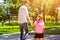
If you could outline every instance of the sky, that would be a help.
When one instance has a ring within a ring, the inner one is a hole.
[[[0,2],[4,2],[4,0],[0,0]]]

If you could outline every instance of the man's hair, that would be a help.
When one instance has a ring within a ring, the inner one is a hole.
[[[25,0],[24,3],[24,4],[29,2],[29,0]]]

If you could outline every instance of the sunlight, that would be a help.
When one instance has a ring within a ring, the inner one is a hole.
[[[46,4],[53,4],[55,0],[44,0],[43,3]]]
[[[0,3],[3,3],[4,1],[5,0],[0,0]]]

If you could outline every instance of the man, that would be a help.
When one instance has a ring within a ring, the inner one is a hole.
[[[21,40],[25,40],[24,37],[25,39],[28,34],[28,29],[27,20],[28,18],[31,23],[32,25],[32,23],[29,17],[28,12],[28,7],[30,3],[31,2],[27,0],[23,3],[25,4],[19,8],[18,21],[18,22],[20,26],[21,36],[20,35]],[[24,33],[23,28],[25,31],[25,35],[23,35],[23,31]]]

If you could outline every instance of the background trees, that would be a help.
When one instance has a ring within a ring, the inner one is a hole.
[[[45,22],[47,21],[51,21],[52,23],[52,21],[57,22],[58,20],[58,8],[57,10],[58,6],[59,4],[60,6],[60,1],[58,0],[32,0],[34,1],[30,0],[31,3],[29,9],[29,13],[30,17],[32,20],[32,21],[36,20],[36,16],[39,14],[43,13],[43,17]],[[10,19],[13,20],[17,21],[18,15],[18,10],[21,5],[23,5],[23,2],[26,0],[4,0],[4,3],[2,3],[6,5],[3,7],[4,11],[2,14],[6,13],[7,14],[9,8],[10,14]],[[1,12],[2,12],[2,11],[1,10]],[[7,19],[8,19],[8,18],[7,17]]]

